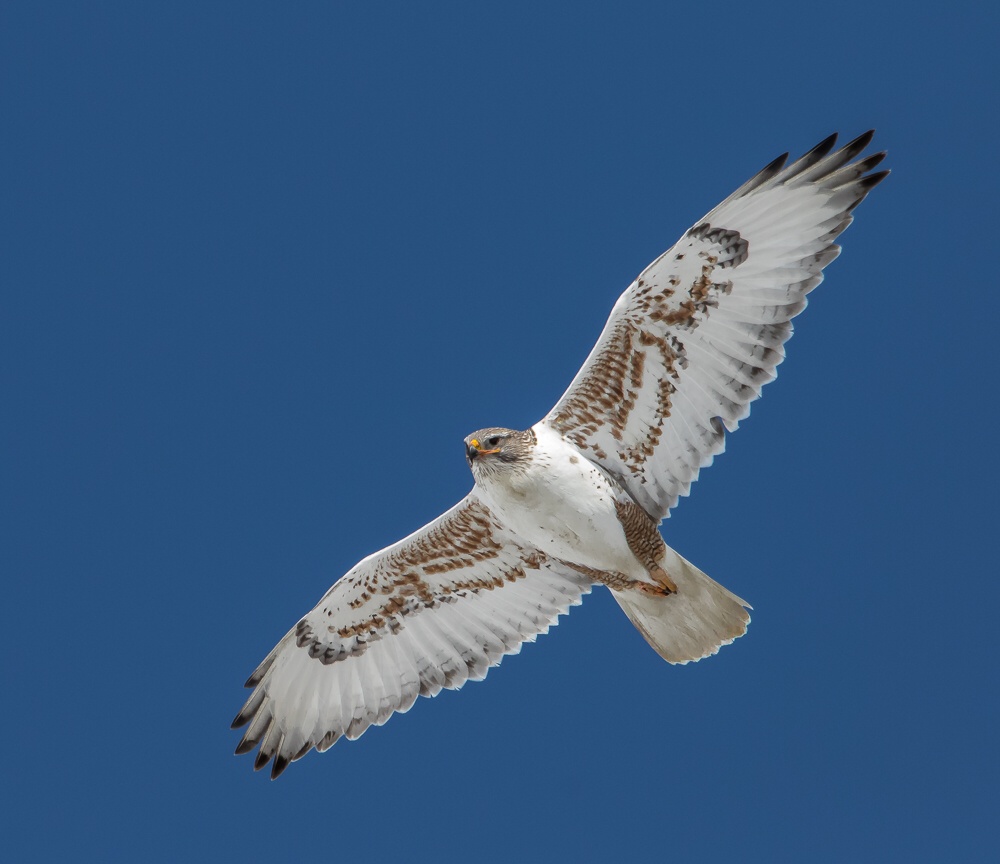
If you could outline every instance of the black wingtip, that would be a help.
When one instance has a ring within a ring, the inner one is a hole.
[[[885,179],[891,172],[891,171],[887,169],[864,177],[859,180],[859,184],[864,191],[866,192],[873,188]]]
[[[853,211],[867,196],[871,189],[883,181],[891,172],[887,169],[861,178],[856,181],[856,188],[860,189],[860,194],[854,202],[847,208],[847,212]]]
[[[275,780],[280,776],[290,763],[288,758],[278,754],[274,758],[270,775],[270,780]]]
[[[846,146],[850,147],[856,144],[862,149],[868,146],[874,137],[876,130],[872,128],[858,136]]]
[[[758,176],[769,179],[778,173],[784,166],[789,156],[789,152],[785,152],[773,160],[758,173]]]
[[[254,771],[258,771],[267,765],[271,758],[270,754],[266,754],[262,748],[258,753],[254,761]]]
[[[236,755],[244,755],[252,750],[256,746],[256,742],[248,739],[245,736],[239,743],[234,751]]]
[[[253,717],[256,711],[256,707],[251,709],[251,703],[249,700],[239,711],[232,721],[230,729],[237,729],[242,727],[248,723]]]
[[[871,142],[875,133],[875,129],[871,129],[865,132],[843,146],[842,151],[846,157],[846,161],[849,161],[862,152]]]
[[[838,132],[833,132],[810,150],[803,158],[807,160],[811,157],[816,161],[829,153],[835,145],[838,138]]]
[[[885,158],[888,152],[884,151],[880,151],[869,156],[857,163],[858,168],[862,173],[866,173],[881,163]]]
[[[810,170],[827,156],[837,142],[838,134],[834,132],[818,143],[811,149],[792,163],[789,167],[782,172],[782,182],[787,182]]]

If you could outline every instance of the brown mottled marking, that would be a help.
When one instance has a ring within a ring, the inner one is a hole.
[[[455,558],[457,553],[465,559],[458,566],[470,566],[479,561],[497,557],[503,546],[492,537],[492,518],[486,506],[473,507],[469,506],[453,514],[449,520],[440,524],[423,536],[416,539],[406,546],[393,552],[381,565],[383,571],[411,567],[420,568],[426,572],[443,572],[448,569],[458,569],[442,562]],[[444,568],[430,571],[427,567]]]
[[[474,566],[481,561],[497,558],[502,547],[493,536],[493,520],[488,508],[477,501],[415,541],[412,548],[398,550],[380,563],[381,585],[373,579],[371,590],[386,596],[381,606],[362,620],[341,628],[328,627],[329,636],[324,639],[317,637],[308,623],[300,621],[296,628],[296,645],[308,650],[309,656],[327,665],[364,653],[369,643],[397,632],[403,627],[402,619],[425,609],[432,609],[443,603],[453,603],[471,593],[498,588],[525,578],[527,570],[538,570],[549,559],[544,553],[515,546],[518,558],[506,567],[495,567],[491,575],[456,581],[433,590],[423,577],[428,574],[449,572]],[[373,596],[365,591],[348,606],[358,609]],[[429,537],[437,537],[440,544],[435,551]]]
[[[657,322],[661,321],[670,326],[681,324],[686,324],[692,321],[699,310],[695,301],[690,299],[681,303],[679,307],[669,310],[664,310],[658,309],[653,311],[650,316],[652,320]]]
[[[598,570],[567,561],[559,561],[564,565],[590,578],[593,582],[603,584],[612,590],[619,591],[636,590],[657,596],[666,596],[672,591],[665,586],[661,588],[642,581],[633,579],[619,572]]]
[[[626,382],[631,383],[631,356],[634,350],[633,338],[639,330],[631,320],[623,319],[616,326],[606,347],[591,365],[588,376],[582,380],[552,419],[552,425],[557,429],[572,432],[572,438],[580,447],[603,426],[610,423],[612,435],[617,432],[619,439],[626,424],[637,394],[627,389]]]
[[[425,574],[429,575],[450,572],[455,570],[467,568],[475,565],[477,559],[469,557],[463,558],[454,557],[438,562],[426,564],[422,568]]]
[[[666,546],[657,528],[657,524],[638,504],[630,500],[616,500],[615,505],[618,519],[623,528],[629,548],[653,577],[669,592],[676,593],[678,588],[665,572],[660,563],[665,553]]]
[[[654,414],[654,422],[650,424],[647,436],[631,446],[619,451],[618,456],[633,475],[639,474],[645,461],[653,454],[663,433],[662,421],[670,416],[672,407],[672,396],[676,389],[675,381],[680,377],[677,368],[678,362],[682,357],[683,345],[675,339],[676,348],[663,338],[642,330],[639,341],[644,345],[656,347],[667,375],[657,380],[656,399]]]
[[[691,299],[697,304],[703,303],[707,298],[712,287],[712,283],[710,278],[713,268],[711,262],[703,268],[702,275],[693,284],[690,293]]]
[[[634,352],[631,359],[629,374],[630,377],[629,382],[632,388],[637,391],[642,388],[646,355],[642,352]]]
[[[356,624],[339,628],[336,632],[341,639],[346,639],[372,633],[384,626],[386,620],[380,615],[377,612],[365,620]]]
[[[471,590],[492,590],[517,581],[525,577],[525,567],[536,570],[546,556],[540,555],[530,555],[520,564],[516,564],[510,568],[490,578],[471,579],[457,582],[442,589],[442,599],[461,592]]]
[[[427,603],[433,599],[429,585],[415,571],[409,570],[398,574],[391,582],[392,588],[402,596],[416,596]]]
[[[349,606],[355,609],[359,608],[371,599],[371,594],[364,590],[358,597],[349,602]]]
[[[687,232],[691,240],[711,244],[711,248],[698,250],[702,271],[676,303],[669,300],[682,282],[676,274],[667,277],[668,286],[658,293],[653,293],[658,286],[641,278],[637,280],[632,309],[613,324],[600,353],[590,363],[587,372],[559,406],[548,422],[577,446],[591,451],[599,461],[608,459],[608,453],[598,442],[604,434],[625,446],[616,447],[618,457],[633,475],[641,475],[644,463],[653,455],[662,435],[664,421],[671,416],[671,405],[680,371],[688,365],[682,343],[675,337],[678,331],[696,329],[718,303],[717,296],[732,291],[732,281],[715,282],[712,278],[716,270],[735,267],[747,259],[749,244],[737,232],[703,223]],[[657,352],[668,374],[656,382],[654,404],[642,406],[644,424],[649,430],[642,440],[627,442],[630,423],[649,375],[650,347]],[[684,253],[677,253],[675,261],[683,261]]]
[[[530,569],[538,569],[548,560],[548,556],[544,553],[538,550],[534,550],[523,557],[523,564]]]
[[[304,621],[300,621],[296,627],[296,645],[301,648],[306,648],[310,657],[317,659],[326,665],[336,662],[350,656],[356,656],[364,652],[367,648],[367,630],[361,629],[356,633],[351,633],[355,638],[352,643],[344,644],[329,644],[317,638],[308,624]],[[359,636],[366,637],[359,640]]]
[[[408,603],[405,598],[401,596],[395,596],[388,599],[380,611],[387,615],[391,615],[399,612],[403,612]]]

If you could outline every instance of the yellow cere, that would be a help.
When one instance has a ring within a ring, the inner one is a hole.
[[[477,449],[481,448],[480,447],[480,443],[478,439],[474,438],[470,440],[470,444]]]

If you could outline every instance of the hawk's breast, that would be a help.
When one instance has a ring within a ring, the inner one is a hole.
[[[495,514],[510,528],[527,541],[550,556],[597,570],[625,573],[633,578],[645,578],[645,571],[629,549],[615,507],[615,500],[622,493],[605,473],[556,432],[540,424],[534,428],[537,438],[530,465],[526,471],[492,476],[487,484],[480,487]]]

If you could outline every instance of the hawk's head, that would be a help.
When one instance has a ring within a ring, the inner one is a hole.
[[[474,475],[478,479],[484,476],[492,476],[516,469],[522,469],[529,464],[536,441],[535,433],[531,429],[519,431],[498,427],[491,427],[476,431],[465,439],[467,459]]]

